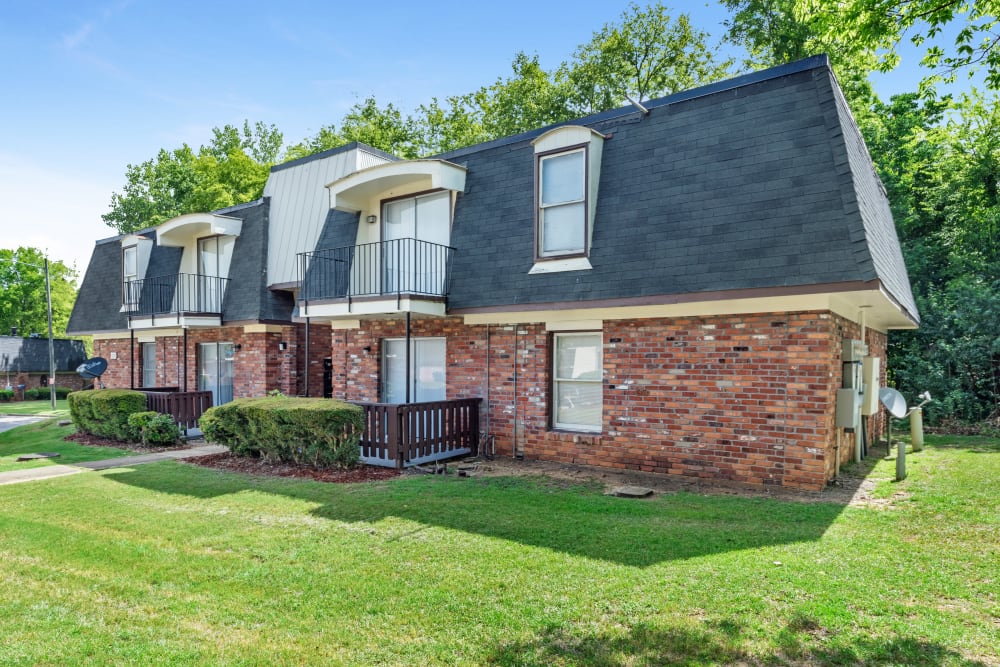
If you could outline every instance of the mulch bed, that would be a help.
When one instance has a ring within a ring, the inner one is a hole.
[[[395,469],[364,465],[349,469],[316,469],[289,463],[266,462],[257,458],[235,455],[229,452],[184,459],[184,462],[228,471],[254,475],[288,477],[334,483],[353,483],[386,480],[398,477],[400,473]]]
[[[139,453],[154,453],[179,449],[185,445],[180,445],[172,447],[161,447],[144,446],[134,443],[123,442],[99,437],[79,432],[64,436],[64,440],[86,446],[103,447],[109,447]]]

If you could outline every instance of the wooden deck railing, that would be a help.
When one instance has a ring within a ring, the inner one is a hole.
[[[152,411],[171,415],[180,428],[186,429],[197,428],[200,416],[213,405],[212,391],[177,392],[141,390],[146,396],[147,408]]]
[[[365,410],[365,421],[360,441],[362,462],[400,468],[476,452],[479,439],[479,408],[482,398],[452,400],[405,404],[369,403],[357,403]]]

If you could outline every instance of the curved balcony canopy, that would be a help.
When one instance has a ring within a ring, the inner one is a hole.
[[[209,213],[192,213],[179,216],[163,223],[156,228],[157,243],[162,246],[183,247],[196,238],[215,235],[239,236],[242,228],[242,219]]]
[[[419,191],[437,189],[446,189],[456,191],[464,191],[466,174],[465,167],[440,159],[428,159],[391,162],[360,170],[328,184],[331,208],[354,213],[367,209],[371,199],[389,191],[405,188],[410,191]]]

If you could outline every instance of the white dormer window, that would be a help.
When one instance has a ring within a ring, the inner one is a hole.
[[[532,142],[535,156],[535,214],[534,263],[529,273],[534,274],[592,269],[589,259],[592,241],[604,140],[603,135],[587,127],[568,125],[555,128],[539,136]]]
[[[137,248],[135,245],[122,248],[122,279],[123,283],[122,302],[124,306],[134,306],[138,301],[138,294],[135,294],[136,288],[134,283],[138,278],[138,259]]]
[[[538,193],[537,254],[539,258],[559,256],[578,256],[587,254],[588,222],[586,160],[588,147],[583,146],[576,149],[538,156]]]

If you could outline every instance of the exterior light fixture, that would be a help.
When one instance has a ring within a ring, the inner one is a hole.
[[[287,348],[287,342],[281,341],[278,344],[278,349],[281,351],[285,351]]]
[[[372,214],[371,214],[366,217],[366,219],[367,223],[372,224],[376,223],[378,219],[376,215]]]

